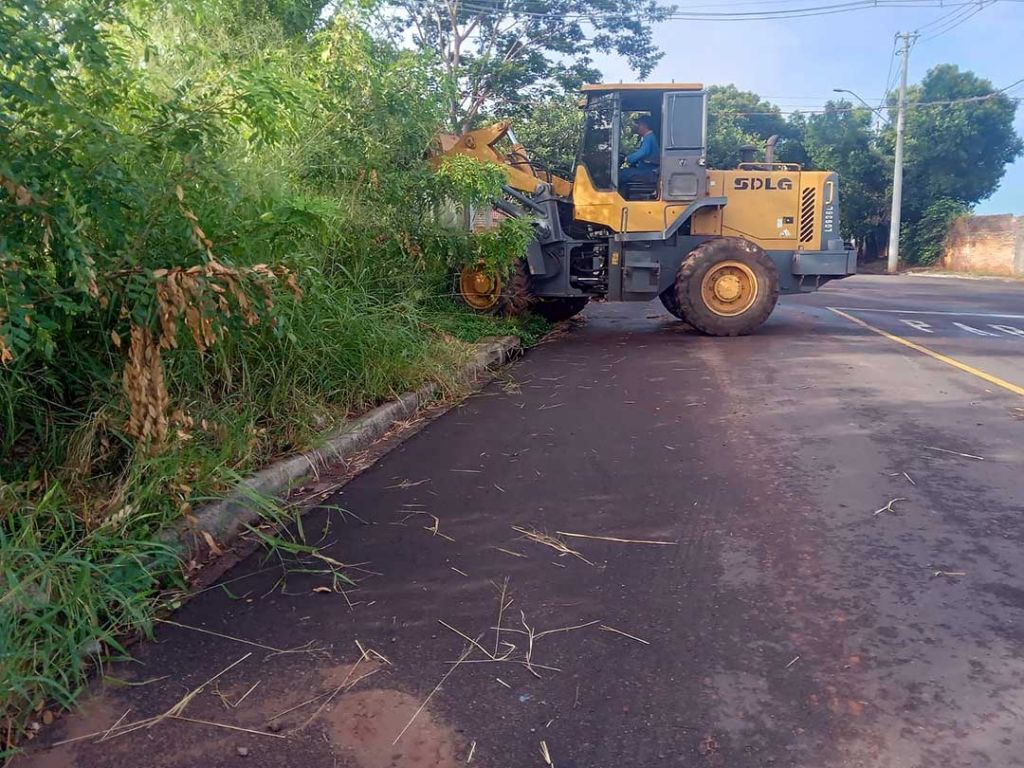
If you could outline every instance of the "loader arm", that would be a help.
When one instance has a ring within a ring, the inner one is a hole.
[[[463,155],[484,162],[490,162],[502,166],[507,176],[507,184],[514,189],[530,194],[535,193],[539,183],[550,184],[557,197],[568,198],[572,192],[572,182],[535,166],[526,149],[514,139],[509,122],[503,121],[456,136],[440,136],[440,154],[434,157],[438,159],[448,156]],[[496,145],[508,138],[508,145],[499,149]]]

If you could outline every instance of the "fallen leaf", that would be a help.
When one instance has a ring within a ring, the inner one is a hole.
[[[703,738],[698,746],[698,752],[703,756],[707,756],[718,752],[719,748],[718,742],[714,738],[708,735]]]

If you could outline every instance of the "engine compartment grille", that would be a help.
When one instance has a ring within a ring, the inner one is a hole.
[[[813,236],[815,223],[816,191],[815,187],[806,187],[801,194],[799,238],[799,242],[803,243],[810,242]]]

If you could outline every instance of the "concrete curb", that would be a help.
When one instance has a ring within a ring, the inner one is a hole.
[[[246,526],[256,523],[260,517],[258,498],[284,499],[290,490],[330,465],[367,448],[379,439],[398,421],[409,419],[423,407],[436,399],[438,388],[436,384],[429,384],[372,410],[325,438],[323,446],[277,462],[255,473],[241,482],[238,488],[228,496],[197,510],[192,522],[183,522],[163,532],[159,539],[165,543],[181,545],[183,557],[205,556],[210,546],[201,532],[208,533],[218,545],[230,545]],[[458,375],[462,383],[475,382],[482,373],[515,357],[522,350],[518,337],[506,336],[479,343],[474,360]]]
[[[907,270],[898,274],[915,277],[924,277],[938,279],[957,279],[977,281],[990,281],[1011,284],[1024,284],[1024,276],[986,275],[982,275],[967,273],[937,272]]]

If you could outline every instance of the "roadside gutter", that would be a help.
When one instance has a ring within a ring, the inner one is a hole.
[[[217,546],[228,547],[249,527],[260,520],[259,499],[284,500],[292,489],[317,476],[330,465],[342,462],[369,447],[382,437],[398,422],[409,420],[422,409],[436,402],[440,390],[436,384],[430,383],[413,392],[407,393],[370,411],[325,437],[320,447],[278,461],[244,479],[229,496],[196,510],[191,521],[183,521],[166,530],[157,538],[164,543],[180,545],[183,559],[203,559],[210,551],[210,536]],[[479,387],[488,371],[512,359],[522,351],[518,337],[506,336],[478,342],[474,358],[459,374],[459,381],[472,388]]]

